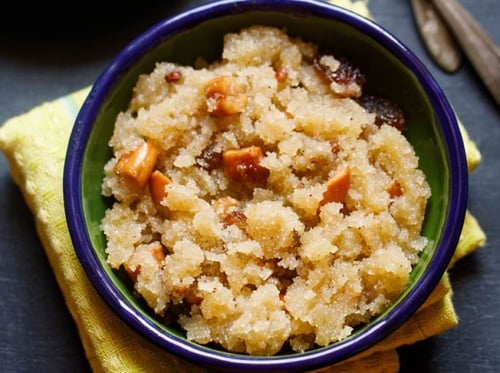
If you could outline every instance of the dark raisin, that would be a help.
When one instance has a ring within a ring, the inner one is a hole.
[[[358,99],[360,105],[364,107],[368,112],[376,114],[375,123],[376,125],[380,126],[385,123],[396,128],[400,131],[405,131],[405,118],[403,110],[399,106],[398,104],[391,100],[383,97],[365,94]]]
[[[321,59],[324,55],[321,54],[314,58],[313,65],[317,72],[325,79],[329,82],[334,82],[343,86],[348,86],[353,83],[355,83],[361,87],[366,81],[365,75],[361,72],[360,68],[343,56],[332,56],[340,63],[338,69],[333,70],[328,66],[321,63]]]
[[[243,183],[248,183],[264,184],[269,176],[270,172],[268,169],[261,166],[257,164],[249,162],[243,162],[238,164],[234,167],[225,167],[226,172],[231,179],[236,182]]]
[[[226,175],[233,181],[239,183],[244,183],[265,184],[270,174],[270,170],[260,165],[260,160],[263,156],[261,148],[257,146],[252,146],[247,148],[236,150],[230,150],[223,153],[222,159]]]
[[[215,151],[213,147],[208,147],[202,152],[201,156],[197,159],[197,163],[203,168],[208,171],[211,171],[218,168],[222,166],[222,152]]]

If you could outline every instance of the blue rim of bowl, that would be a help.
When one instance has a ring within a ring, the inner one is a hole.
[[[318,368],[346,359],[372,346],[404,323],[418,308],[430,294],[441,278],[447,267],[458,241],[466,210],[468,178],[464,146],[454,112],[441,89],[426,68],[414,54],[394,36],[379,25],[349,11],[324,2],[312,0],[237,0],[233,1],[221,0],[188,9],[153,26],[130,43],[109,65],[96,80],[76,119],[70,138],[64,169],[64,201],[69,230],[78,257],[87,275],[98,292],[107,303],[126,323],[143,336],[169,351],[199,364],[228,369],[246,371],[264,370],[273,371],[297,371]],[[142,316],[113,285],[100,266],[96,254],[92,251],[83,216],[81,162],[99,108],[122,71],[126,71],[141,55],[154,47],[158,41],[210,18],[222,16],[235,12],[262,10],[282,11],[285,6],[287,12],[295,12],[323,18],[332,18],[350,25],[366,33],[411,69],[434,106],[435,114],[439,121],[446,124],[441,129],[446,147],[452,150],[447,154],[449,167],[456,171],[457,177],[450,182],[450,205],[441,240],[437,245],[435,254],[421,278],[419,287],[411,290],[398,306],[389,312],[384,318],[366,327],[361,338],[356,337],[339,342],[327,347],[302,353],[268,357],[239,355],[211,349],[191,343],[187,343],[182,338],[167,334]]]

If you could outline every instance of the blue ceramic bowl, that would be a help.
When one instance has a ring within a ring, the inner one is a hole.
[[[459,237],[465,213],[468,181],[464,148],[455,116],[442,91],[418,58],[390,33],[369,20],[323,2],[308,0],[223,0],[193,8],[155,25],[129,44],[98,77],[78,116],[70,139],[64,173],[64,200],[68,225],[76,252],[89,278],[102,297],[117,314],[137,332],[166,350],[199,364],[213,368],[234,371],[304,371],[322,367],[345,359],[365,350],[387,336],[408,319],[425,300],[443,275]],[[210,61],[220,57],[223,34],[254,24],[261,24],[286,27],[287,32],[344,54],[357,63],[368,76],[367,90],[395,99],[405,111],[407,122],[406,134],[420,158],[420,167],[425,173],[432,190],[422,233],[429,238],[429,243],[411,274],[411,281],[405,293],[383,314],[342,342],[303,353],[285,353],[270,357],[258,357],[226,352],[188,341],[181,330],[159,324],[143,307],[120,278],[106,263],[105,239],[100,229],[100,223],[109,202],[100,195],[104,164],[112,156],[108,145],[117,113],[126,109],[138,74],[150,72],[157,61],[166,60],[183,64],[192,64],[199,55]]]

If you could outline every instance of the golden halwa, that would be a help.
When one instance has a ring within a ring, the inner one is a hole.
[[[139,76],[128,110],[118,115],[110,144],[114,155],[106,165],[102,193],[116,200],[102,221],[110,266],[127,271],[136,291],[164,322],[177,322],[186,332],[189,339],[202,344],[213,343],[229,351],[260,355],[275,355],[286,345],[299,352],[347,338],[354,329],[384,311],[406,288],[412,268],[428,241],[420,234],[430,190],[412,147],[403,134],[404,116],[393,102],[363,94],[364,75],[348,59],[319,51],[316,45],[291,37],[276,28],[255,26],[225,35],[221,60],[210,64],[201,61],[194,67],[159,61],[152,73]]]

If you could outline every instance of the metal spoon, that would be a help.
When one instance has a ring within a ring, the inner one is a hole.
[[[436,8],[443,18],[454,35],[457,41],[463,50],[497,103],[500,107],[500,49],[484,30],[462,6],[455,0],[432,0]]]
[[[437,12],[433,4],[430,0],[411,0],[413,12],[419,33],[426,48],[437,65],[445,71],[451,73],[455,72],[460,66],[462,61],[462,53],[453,36],[449,31],[447,26],[440,16]]]

